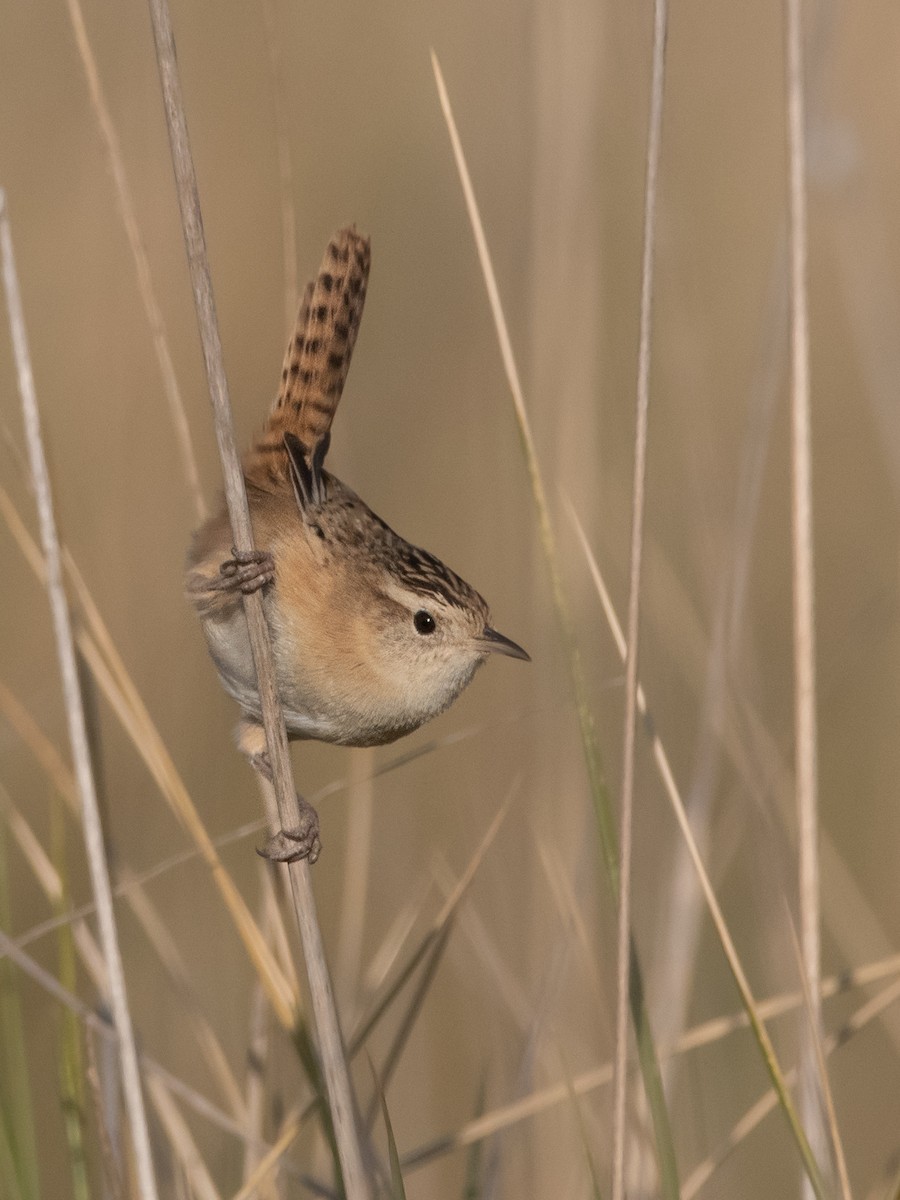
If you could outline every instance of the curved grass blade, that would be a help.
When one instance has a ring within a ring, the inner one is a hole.
[[[491,259],[467,165],[438,59],[432,50],[432,64],[443,114],[446,122],[487,289],[501,353],[508,380],[532,490],[540,539],[549,574],[557,619],[567,657],[583,749],[608,883],[614,897],[619,893],[618,849],[612,806],[589,704],[583,668],[559,563],[546,494]],[[629,999],[641,1070],[653,1127],[662,1196],[675,1200],[679,1197],[678,1173],[670,1120],[665,1101],[652,1032],[643,1000],[643,983],[633,936],[630,947],[631,969]]]

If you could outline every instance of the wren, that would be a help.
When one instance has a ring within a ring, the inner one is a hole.
[[[242,594],[261,589],[272,645],[278,691],[289,737],[356,746],[387,744],[419,727],[451,705],[489,655],[498,653],[528,661],[525,650],[492,628],[488,607],[481,595],[437,558],[402,539],[347,486],[324,469],[332,421],[343,390],[364,307],[370,264],[370,242],[351,227],[340,230],[328,244],[317,279],[307,287],[284,361],[280,388],[261,436],[242,461],[256,550],[248,554],[235,553],[225,504],[195,532],[188,556],[185,591],[199,616],[223,686],[242,708],[237,743],[257,770],[271,778]],[[316,812],[302,800],[303,822],[299,829],[280,831],[261,853],[279,861],[316,860],[320,847]]]

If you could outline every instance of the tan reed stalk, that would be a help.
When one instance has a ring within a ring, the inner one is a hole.
[[[351,1060],[360,1052],[374,1029],[421,963],[427,959],[435,946],[443,941],[457,913],[459,906],[506,817],[519,785],[517,779],[485,834],[462,875],[448,890],[448,895],[441,909],[408,961],[350,1041],[348,1052]],[[288,1149],[318,1102],[314,1101],[301,1111],[296,1111],[286,1118],[276,1144],[263,1157],[234,1200],[244,1200],[254,1192],[277,1166],[280,1158]]]
[[[198,852],[208,867],[249,956],[266,990],[274,1010],[283,1026],[290,1031],[295,1025],[299,1003],[299,992],[293,971],[282,970],[258,928],[243,898],[219,857],[216,846],[207,832],[167,749],[130,677],[75,563],[64,549],[63,561],[87,628],[79,628],[76,639],[79,651],[114,712],[160,789],[161,793],[193,840]],[[0,512],[27,562],[42,582],[46,575],[37,549],[4,489],[0,486]]]
[[[124,896],[142,929],[183,1000],[196,1042],[234,1115],[242,1118],[244,1104],[224,1051],[196,998],[188,969],[169,931],[140,881],[127,872],[120,870],[118,883],[113,890],[114,897]],[[17,699],[0,680],[0,710],[28,747],[69,809],[78,817],[78,793],[74,778],[53,744]],[[51,904],[58,906],[63,897],[61,880],[26,821],[0,784],[0,808],[27,862]],[[107,990],[102,959],[84,924],[87,913],[67,910],[65,923],[73,923],[75,942],[97,989],[103,993]]]
[[[617,986],[612,1145],[612,1200],[625,1200],[625,1176],[627,1069],[632,946],[631,923],[632,832],[633,828],[635,747],[638,704],[638,664],[647,446],[649,422],[649,394],[658,166],[660,153],[667,25],[667,0],[655,0],[654,11],[650,100],[645,182],[634,466],[625,670],[625,703],[623,737],[623,770],[619,830],[619,850],[617,947]]]
[[[818,838],[817,747],[810,387],[808,308],[808,239],[806,189],[806,126],[804,88],[803,32],[800,0],[786,0],[786,34],[790,316],[791,410],[794,694],[796,796],[798,824],[800,942],[807,989],[812,1000],[808,1020],[803,1021],[800,1038],[800,1109],[814,1151],[822,1162],[826,1143],[818,1084],[816,1040],[821,1037],[820,977],[820,892]]]
[[[23,972],[58,1003],[77,1015],[86,1027],[108,1042],[118,1042],[118,1035],[110,1022],[68,989],[51,973],[36,962],[18,943],[26,939],[13,939],[0,929],[0,958],[7,957]],[[168,1091],[177,1096],[200,1117],[244,1143],[254,1139],[248,1134],[244,1125],[209,1101],[206,1097],[177,1077],[150,1056],[141,1053],[139,1060],[146,1076],[155,1076],[163,1080]],[[261,1150],[269,1150],[267,1143],[261,1143]]]
[[[38,513],[45,564],[47,589],[62,680],[71,749],[82,810],[82,824],[108,982],[110,1005],[119,1039],[120,1070],[136,1165],[138,1189],[142,1200],[156,1200],[157,1194],[149,1136],[115,917],[77,664],[74,640],[63,582],[59,540],[57,534],[49,475],[42,441],[40,421],[12,243],[11,231],[4,192],[0,192],[0,249],[4,286],[25,428],[26,441]]]
[[[173,1157],[180,1166],[189,1185],[188,1194],[198,1200],[223,1200],[197,1147],[190,1126],[182,1114],[161,1077],[150,1073],[147,1078],[147,1087],[153,1101],[156,1114],[165,1132]]]
[[[204,235],[196,177],[192,159],[176,59],[173,33],[167,0],[150,0],[150,10],[184,235],[223,472],[226,500],[237,550],[252,550],[252,531],[243,477],[236,445]],[[345,1188],[349,1200],[366,1200],[372,1193],[364,1166],[353,1093],[332,989],[318,925],[308,862],[291,863],[288,869],[305,960],[325,1082]],[[245,597],[246,612],[280,820],[285,829],[299,824],[299,806],[292,780],[285,725],[276,690],[270,643],[260,594]]]

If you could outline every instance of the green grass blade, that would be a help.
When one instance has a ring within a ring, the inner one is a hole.
[[[40,1193],[36,1140],[32,1114],[31,1093],[17,972],[9,960],[4,958],[0,960],[0,1181],[3,1185],[3,1194],[19,1200],[38,1200]],[[11,929],[11,913],[9,899],[7,850],[5,825],[0,822],[0,928]]]
[[[393,1131],[388,1108],[382,1086],[371,1059],[368,1060],[372,1074],[376,1094],[379,1098],[382,1115],[384,1121],[388,1145],[391,1176],[391,1200],[406,1200],[405,1188],[402,1176],[400,1159]]]
[[[825,1185],[790,1095],[788,1085],[754,998],[695,840],[664,746],[656,733],[651,731],[650,737],[654,758],[693,865],[711,918],[746,1012],[748,1021],[757,1042],[776,1094],[787,1119],[812,1186],[817,1196],[822,1200]],[[576,514],[572,511],[572,516],[603,606],[606,618],[623,659],[625,654],[625,640],[600,572]],[[643,688],[638,690],[638,706],[641,717],[647,722],[648,712]],[[637,983],[633,973],[632,988]]]
[[[466,1174],[462,1200],[480,1200],[483,1192],[482,1181],[484,1150],[483,1142],[479,1140],[472,1144],[466,1157]],[[476,1118],[482,1116],[485,1110],[486,1086],[484,1074],[482,1074],[474,1114]]]
[[[292,1038],[309,1084],[316,1097],[303,1113],[304,1117],[315,1110],[319,1118],[323,1135],[328,1143],[340,1197],[345,1195],[338,1144],[332,1120],[331,1111],[326,1099],[325,1084],[314,1043],[308,1026],[305,1020],[301,1018],[296,1025]]]
[[[80,1023],[74,1011],[62,1009],[59,1043],[59,1061],[60,1099],[71,1164],[73,1195],[76,1200],[89,1200],[90,1192],[87,1175],[84,1120],[85,1101],[85,1070],[82,1049]],[[62,883],[62,892],[56,907],[59,916],[70,910],[66,865],[64,812],[58,799],[52,808],[52,850],[53,862]],[[66,989],[74,993],[77,988],[77,958],[71,923],[60,925],[58,935],[59,981]]]
[[[28,1200],[20,1188],[18,1175],[16,1170],[14,1153],[7,1136],[6,1124],[5,1101],[2,1106],[4,1110],[2,1114],[3,1118],[0,1122],[0,1194],[12,1200]]]

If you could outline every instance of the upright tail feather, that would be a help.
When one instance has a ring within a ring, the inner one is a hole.
[[[319,470],[327,447],[331,424],[342,393],[363,311],[370,263],[370,243],[351,226],[337,232],[327,246],[316,281],[308,286],[300,305],[295,330],[286,350],[279,391],[260,439],[243,461],[246,477],[265,486],[265,480],[279,481],[288,477],[288,456],[284,447],[284,434],[291,433],[299,439],[311,469]]]

